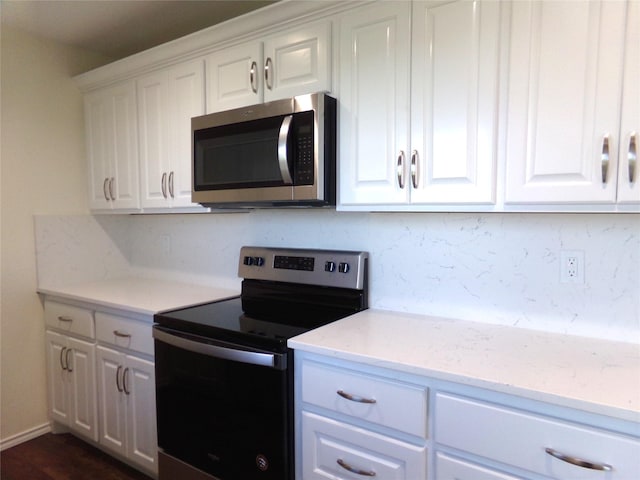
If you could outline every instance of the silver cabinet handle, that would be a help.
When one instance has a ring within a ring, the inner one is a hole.
[[[167,192],[166,185],[167,175],[165,171],[162,175],[161,180],[161,188],[162,194],[165,199],[167,199]]]
[[[342,397],[348,400],[359,403],[372,404],[374,404],[378,402],[374,399],[370,399],[347,393],[342,390],[338,390],[336,393]]]
[[[111,177],[111,178],[109,182],[109,192],[111,200],[114,201],[116,200],[114,193],[113,184],[114,184],[115,178]]]
[[[636,180],[637,158],[637,132],[631,132],[629,140],[628,157],[629,183],[633,184]]]
[[[63,358],[67,349],[67,347],[63,347],[60,352],[60,356],[59,360],[62,370],[67,370],[67,368],[64,363],[63,360]]]
[[[121,332],[118,330],[114,330],[113,332],[115,336],[123,338],[131,338],[131,334]]]
[[[372,477],[376,476],[376,472],[369,470],[370,471],[364,470],[363,470],[353,467],[341,459],[338,459],[337,462],[341,467],[350,472],[358,475]]]
[[[612,471],[613,469],[612,465],[604,464],[594,463],[587,461],[574,457],[566,455],[552,448],[545,448],[545,452],[555,458],[567,463],[588,469],[594,470],[605,471]]]
[[[257,77],[256,72],[257,74],[257,64],[254,60],[251,64],[250,71],[250,80],[251,86],[253,93],[257,93],[258,89]]]
[[[269,90],[272,90],[273,85],[272,84],[272,75],[273,65],[272,60],[269,56],[266,60],[265,65],[265,84]]]
[[[106,201],[108,201],[110,200],[108,192],[107,187],[109,180],[108,176],[104,181],[103,184],[103,193]]]
[[[404,189],[405,183],[404,167],[405,155],[404,151],[401,150],[397,158],[396,169],[396,173],[397,177],[398,185],[400,189]]]
[[[122,369],[122,367],[120,364],[117,368],[116,375],[116,387],[119,393],[124,391],[120,385],[120,380],[119,382],[120,377],[120,373]]]
[[[419,182],[419,159],[417,150],[413,150],[411,157],[411,175],[413,188],[417,189]]]
[[[168,185],[169,189],[169,194],[171,198],[175,198],[174,195],[174,173],[172,170],[169,175],[169,181]]]
[[[62,322],[71,322],[74,320],[70,317],[66,316],[58,316],[57,319]]]
[[[608,170],[609,166],[609,135],[608,133],[604,135],[603,140],[601,160],[602,168],[602,183],[605,184],[607,183]]]
[[[284,117],[280,128],[278,140],[278,159],[281,177],[285,185],[289,185],[293,184],[288,162],[288,154],[287,147],[290,127],[292,120],[292,115],[288,115]]]
[[[65,354],[65,358],[66,370],[69,372],[73,372],[73,368],[70,365],[69,359],[69,355],[72,351],[72,349],[68,348]]]
[[[127,389],[127,385],[128,375],[130,369],[128,367],[124,369],[124,370],[122,378],[122,388],[124,392],[126,395],[130,395],[130,390]]]

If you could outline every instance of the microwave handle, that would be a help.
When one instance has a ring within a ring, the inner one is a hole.
[[[290,128],[293,116],[291,114],[284,117],[280,128],[278,142],[278,161],[282,179],[285,185],[289,185],[293,184],[293,182],[287,159],[288,155],[287,146]]]

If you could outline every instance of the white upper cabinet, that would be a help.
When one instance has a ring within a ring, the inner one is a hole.
[[[623,86],[621,118],[617,200],[621,203],[640,203],[640,166],[638,166],[638,145],[640,141],[640,27],[640,2],[634,1],[628,3]]]
[[[618,170],[627,160],[618,163],[618,158],[623,159],[629,142],[630,132],[638,129],[638,60],[637,5],[629,4],[631,16],[626,17],[627,3],[591,0],[587,1],[517,1],[512,6],[508,103],[506,125],[507,150],[505,203],[555,203],[613,203],[617,200],[618,177],[624,182],[625,173]],[[637,187],[629,188],[620,184],[621,197],[640,199]],[[628,19],[630,29],[627,41],[627,65],[624,65],[625,27]],[[623,132],[620,128],[621,103],[625,108]],[[623,76],[628,89],[622,102]]]
[[[339,49],[340,56],[338,77],[339,101],[339,171],[338,202],[343,208],[353,205],[404,204],[410,200],[404,165],[408,160],[409,135],[410,2],[383,2],[349,13],[340,19],[339,36],[340,40]]]
[[[191,202],[191,118],[203,114],[205,106],[204,87],[204,60],[196,60],[177,65],[142,77],[137,81],[138,97],[140,147],[141,195],[141,204],[144,209],[155,208],[199,207]]]
[[[339,148],[340,156],[339,204],[343,208],[366,205],[371,209],[427,209],[434,205],[494,204],[497,160],[500,16],[501,3],[465,1],[449,2],[383,2],[352,12],[340,20],[340,47],[339,82],[341,131]]]
[[[131,80],[85,95],[85,115],[87,152],[89,164],[90,198],[90,209],[95,210],[139,210],[139,191],[136,95],[135,83]]]
[[[331,90],[331,26],[330,22],[322,22],[287,31],[267,38],[262,41],[253,41],[219,50],[209,55],[206,60],[207,78],[207,113],[226,110],[302,94]]]

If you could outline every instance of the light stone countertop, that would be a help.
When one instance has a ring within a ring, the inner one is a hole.
[[[152,315],[156,313],[210,302],[232,297],[239,295],[239,291],[223,288],[144,278],[129,277],[91,282],[87,282],[68,286],[38,287],[39,293],[65,299],[73,300],[148,315]]]
[[[559,334],[491,324],[446,319],[377,310],[367,310],[290,339],[288,345],[292,348],[335,358],[478,387],[640,423],[640,345]]]

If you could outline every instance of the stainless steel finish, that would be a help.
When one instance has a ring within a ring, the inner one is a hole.
[[[189,351],[217,358],[273,368],[283,371],[286,367],[286,355],[273,353],[265,353],[238,346],[233,348],[216,345],[209,343],[211,340],[207,338],[189,334],[189,338],[172,334],[160,329],[161,327],[154,326],[153,331],[153,338],[161,342]]]
[[[67,369],[63,362],[63,358],[65,351],[66,349],[67,351],[67,347],[63,347],[60,352],[60,357],[59,359],[60,365],[63,370],[67,370]]]
[[[106,201],[108,201],[110,200],[107,189],[107,185],[109,181],[109,178],[105,178],[104,182],[103,183],[103,193]]]
[[[127,385],[128,373],[130,369],[127,367],[126,369],[125,367],[122,377],[122,388],[124,392],[126,395],[130,395],[130,391],[127,389]]]
[[[123,338],[131,338],[131,334],[121,332],[118,330],[114,330],[113,332],[115,336]]]
[[[250,71],[250,82],[253,93],[257,93],[258,89],[257,78],[256,72],[257,74],[257,64],[254,60],[251,64]]]
[[[396,173],[397,177],[398,185],[400,189],[404,189],[405,183],[404,165],[405,157],[405,153],[401,150],[397,158],[396,169]]]
[[[606,184],[608,180],[609,156],[609,135],[608,133],[604,135],[603,140],[601,160],[602,178],[602,184]]]
[[[169,189],[169,193],[171,198],[175,198],[174,193],[174,173],[172,170],[169,175],[169,185],[168,183]]]
[[[57,316],[58,320],[64,322],[71,322],[74,320],[70,317],[66,316]]]
[[[340,396],[348,400],[359,403],[372,404],[378,403],[375,399],[371,399],[350,394],[342,390],[338,390],[336,393]]]
[[[165,199],[167,199],[167,193],[166,184],[167,176],[165,171],[162,175],[161,180],[161,188],[162,194]]]
[[[166,453],[162,449],[158,449],[158,465],[159,475],[158,480],[220,480],[220,479],[198,469]]]
[[[411,170],[412,184],[413,188],[417,189],[419,184],[419,161],[418,154],[417,150],[413,150],[411,157]]]
[[[314,175],[315,183],[311,185],[291,186],[203,191],[192,191],[192,201],[206,205],[239,202],[243,203],[278,202],[298,202],[324,200],[325,182],[325,170],[324,166],[325,146],[323,141],[317,141],[313,150]],[[276,116],[284,116],[306,111],[314,111],[314,139],[323,139],[325,134],[324,128],[325,108],[325,93],[314,93],[265,103],[196,117],[191,119],[192,133],[192,143],[194,131],[218,126]],[[195,180],[192,176],[192,187]]]
[[[353,467],[341,459],[337,459],[337,462],[341,467],[350,472],[358,475],[372,477],[376,476],[376,472],[368,470],[363,470]]]
[[[71,348],[67,348],[65,355],[65,358],[66,370],[70,372],[73,372],[73,368],[70,365],[69,358],[69,354],[72,353],[72,349]]]
[[[545,448],[545,452],[550,455],[564,462],[584,468],[593,470],[604,471],[612,471],[613,467],[610,465],[602,463],[595,463],[587,461],[574,457],[564,454],[552,448]]]
[[[289,169],[288,160],[287,143],[291,124],[293,117],[292,115],[287,115],[283,120],[279,131],[278,144],[278,159],[280,172],[283,182],[287,185],[291,185],[293,182]]]
[[[244,246],[240,252],[238,271],[238,276],[246,279],[271,280],[285,282],[356,289],[364,289],[367,281],[366,274],[366,266],[369,256],[367,252],[326,250],[289,249]],[[273,268],[275,256],[313,257],[315,266],[313,271],[278,269]],[[333,272],[324,270],[326,262],[333,262],[335,266],[346,262],[350,267],[346,273],[338,272],[336,268]],[[245,257],[259,257],[265,260],[263,266],[247,265],[243,263]]]
[[[266,87],[270,90],[272,90],[273,86],[273,82],[272,78],[273,72],[273,64],[272,60],[269,56],[265,62],[265,83]]]
[[[629,140],[628,155],[628,163],[629,183],[635,183],[637,179],[636,173],[637,169],[637,132],[631,132]]]
[[[119,378],[120,380],[120,373],[122,369],[122,367],[120,364],[117,368],[116,375],[116,387],[119,393],[124,391],[120,385]]]
[[[115,201],[116,198],[115,197],[113,189],[113,185],[115,180],[115,178],[111,177],[111,178],[109,181],[109,194],[112,201]]]

